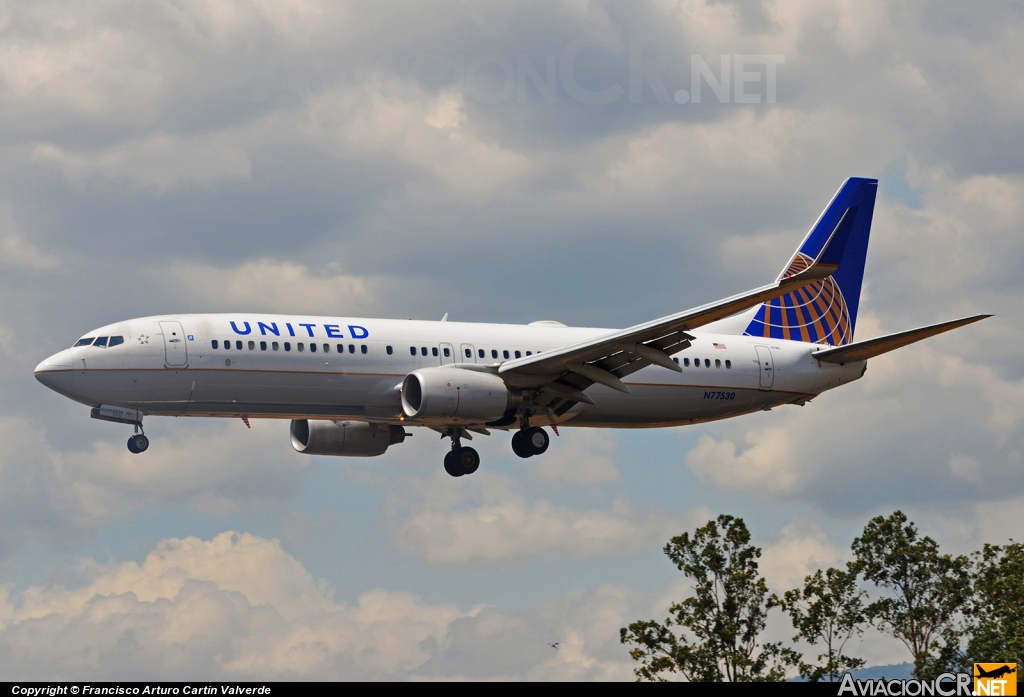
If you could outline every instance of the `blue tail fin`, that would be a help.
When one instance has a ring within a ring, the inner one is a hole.
[[[848,237],[838,269],[829,277],[776,299],[763,303],[743,333],[747,335],[843,346],[853,340],[877,186],[877,179],[848,178],[810,231],[779,277],[796,273],[805,268],[815,259],[834,231]]]

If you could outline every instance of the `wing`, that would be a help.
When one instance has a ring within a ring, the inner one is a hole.
[[[558,349],[503,363],[497,370],[509,384],[523,388],[543,388],[547,395],[566,402],[559,407],[564,412],[576,402],[594,403],[582,392],[595,382],[626,393],[630,391],[620,379],[653,363],[677,371],[682,371],[670,356],[688,347],[693,338],[688,331],[731,315],[760,303],[786,294],[828,276],[837,269],[845,247],[850,227],[839,224],[816,259],[802,271],[782,276],[774,283],[718,301]]]
[[[938,334],[982,320],[993,315],[983,314],[888,335],[843,346],[817,351],[812,354],[819,361],[842,364],[848,362],[868,359]]]

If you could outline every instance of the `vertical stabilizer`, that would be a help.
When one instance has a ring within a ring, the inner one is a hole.
[[[853,340],[877,186],[877,179],[850,178],[841,187],[805,238],[778,278],[794,274],[804,269],[817,257],[826,243],[833,235],[846,237],[847,241],[838,268],[831,276],[763,304],[758,307],[744,334],[753,336],[819,343],[837,346],[848,344]]]

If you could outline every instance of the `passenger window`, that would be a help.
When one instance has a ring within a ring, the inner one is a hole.
[[[450,351],[447,347],[443,349],[443,354],[445,357],[449,357],[450,355]]]
[[[106,347],[108,339],[108,337],[98,337],[92,346],[101,347]]]
[[[229,340],[225,340],[223,344],[223,349],[227,350],[231,349],[231,343]]]
[[[211,348],[214,349],[218,349],[219,345],[219,344],[218,340],[212,340],[211,343]]]
[[[317,350],[317,346],[315,343],[311,343],[310,346],[310,352],[314,354]],[[301,351],[302,344],[300,344],[300,349]]]
[[[509,351],[507,350],[503,350],[502,353],[504,358],[507,359],[509,358]]]
[[[324,353],[329,353],[329,344],[325,343],[323,345],[323,349]]]
[[[289,342],[284,342],[284,349],[287,353],[291,351],[291,343]]]
[[[492,358],[496,358],[495,359],[498,357],[498,353],[497,350],[492,350],[491,352]]]
[[[393,353],[393,347],[389,345],[387,346],[386,347],[386,354],[388,355],[392,355]]]
[[[83,338],[74,344],[74,347],[85,346],[91,345],[95,339],[92,337],[86,337],[88,338]]]
[[[683,360],[683,364],[685,367],[689,367],[690,365],[690,359],[687,357],[686,356]]]
[[[530,356],[532,355],[532,351],[526,351],[526,356]]]
[[[255,350],[255,343],[254,341],[250,341],[249,340],[248,345],[249,350]]]
[[[260,350],[262,351],[266,351],[267,349],[267,342],[265,341],[261,341],[260,344]]]
[[[679,363],[679,359],[677,358],[673,358],[673,361],[678,365]]]
[[[235,343],[237,351],[238,350],[242,350],[243,346],[241,340],[237,340]]]
[[[300,352],[304,352],[304,343],[302,342],[298,342],[297,345],[297,351]]]
[[[361,345],[360,349],[362,354],[367,354],[368,349],[366,345]]]
[[[426,355],[427,357],[427,348],[425,347],[421,347],[421,355],[425,357]]]
[[[108,344],[108,347],[111,347],[123,344],[124,340],[122,336],[112,336]]]
[[[465,351],[465,357],[467,358],[471,358],[471,349],[466,348]]]
[[[515,358],[521,358],[521,352],[518,350],[517,350],[514,352]]]
[[[410,352],[412,356],[416,356],[416,348],[414,347],[410,347]]]
[[[278,342],[272,342],[271,346],[273,351],[277,351],[279,350],[279,346]]]
[[[710,368],[711,364],[711,363],[710,359],[704,359],[704,364],[706,368]]]
[[[478,349],[478,357],[480,358],[484,358],[485,356],[485,351],[482,349]]]
[[[720,369],[722,367],[721,360],[719,359],[715,359],[715,367]]]
[[[343,354],[344,352],[344,345],[342,344],[336,344],[336,349],[339,354]]]
[[[731,369],[731,360],[726,359],[728,360],[725,361],[725,365],[727,369]]]
[[[432,355],[435,357],[439,356],[438,355],[438,351],[437,347],[432,347]]]

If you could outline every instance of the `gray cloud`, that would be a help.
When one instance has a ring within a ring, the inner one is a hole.
[[[1024,18],[1018,3],[990,3],[965,11],[955,3],[677,3],[535,2],[467,8],[461,3],[224,2],[8,3],[0,12],[0,506],[0,561],[25,550],[73,548],[145,506],[222,513],[290,505],[317,464],[289,452],[282,425],[167,423],[150,426],[162,441],[145,462],[126,459],[122,433],[37,385],[31,367],[91,327],[127,317],[178,311],[269,309],[513,322],[545,318],[598,326],[622,326],[719,297],[772,277],[845,176],[883,174],[858,338],[986,310],[997,318],[872,363],[863,381],[807,405],[703,427],[695,449],[663,454],[688,465],[707,489],[777,517],[795,501],[819,511],[821,529],[896,506],[908,507],[929,531],[963,548],[1010,534],[1020,495],[1021,344],[1022,174],[1019,150],[1024,94],[1019,75]],[[387,458],[391,469],[348,469],[347,485],[393,488],[382,518],[395,549],[429,564],[518,566],[542,554],[622,555],[650,545],[691,518],[615,493],[628,483],[615,436],[592,439],[566,428],[561,437],[573,443],[545,469],[533,461],[493,486],[451,493],[449,481],[424,478],[417,468],[438,454],[424,444]],[[36,635],[64,648],[59,664],[82,672],[87,636],[101,637],[103,675],[166,674],[227,675],[202,644],[172,650],[155,638],[176,612],[203,606],[222,621],[215,639],[253,672],[252,627],[305,632],[269,604],[199,574],[158,600],[144,599],[133,581],[66,616],[58,612],[6,626],[7,655],[27,662]],[[541,604],[523,614],[491,606],[479,611],[386,596],[427,625],[404,665],[355,669],[351,656],[293,671],[295,675],[629,677],[617,647],[591,645],[617,621],[565,639],[581,650],[545,658],[533,648],[484,664],[479,646],[510,647],[570,625],[544,624],[563,610]],[[699,54],[716,72],[720,56],[779,54],[777,104],[721,104],[706,87],[701,104],[675,104],[675,91],[690,88],[690,56]],[[444,540],[501,506],[527,522],[545,520],[568,532],[530,549],[514,540],[519,524],[477,526],[478,540],[459,549]],[[771,573],[787,579],[831,558],[836,544],[805,531],[780,540]],[[348,531],[304,510],[283,513],[283,535],[297,543]],[[568,48],[579,47],[570,77],[584,90],[622,86],[623,96],[605,105],[585,104],[559,71]],[[633,607],[629,590],[606,590],[552,604],[574,608]],[[581,548],[578,524],[588,519],[619,527]],[[557,70],[553,101],[523,72],[528,64],[545,80],[549,59]],[[630,100],[631,58],[647,65],[639,100]],[[98,615],[136,618],[97,630]],[[485,446],[489,462],[499,462],[505,442]],[[671,101],[660,101],[649,77],[656,73]]]

